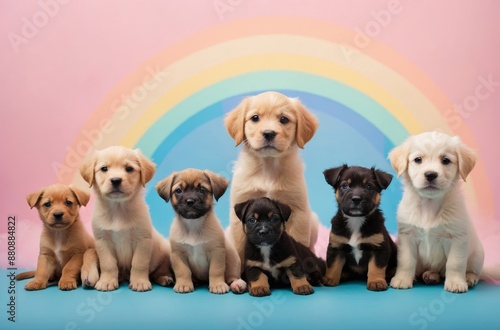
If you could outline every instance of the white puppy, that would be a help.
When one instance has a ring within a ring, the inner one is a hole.
[[[477,236],[466,209],[460,186],[461,179],[465,180],[475,164],[476,158],[474,152],[460,141],[458,136],[453,137],[439,132],[426,132],[409,138],[402,144],[391,151],[388,158],[399,176],[403,175],[404,190],[403,197],[397,211],[398,227],[398,264],[397,271],[391,283],[392,288],[403,289],[412,288],[415,276],[421,277],[425,283],[432,284],[438,283],[445,277],[445,290],[458,293],[466,291],[477,283],[481,274],[484,257],[483,248]]]

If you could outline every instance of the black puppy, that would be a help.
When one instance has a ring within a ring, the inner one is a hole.
[[[393,176],[389,174],[374,168],[369,169],[363,167],[342,165],[344,166],[328,169],[323,172],[327,183],[334,187],[338,208],[337,214],[331,220],[332,225],[327,253],[327,271],[322,283],[329,286],[335,286],[339,284],[340,280],[355,277],[367,278],[367,289],[374,291],[382,291],[388,288],[387,281],[394,275],[397,262],[397,248],[387,231],[384,224],[384,218],[379,206],[382,191],[388,187]]]
[[[302,295],[312,294],[314,290],[311,284],[319,286],[326,269],[325,261],[317,257],[306,247],[296,241],[285,232],[285,223],[290,216],[291,210],[289,206],[265,197],[251,200],[235,205],[235,213],[242,222],[246,236],[244,273],[249,284],[249,293],[254,296],[265,296],[270,295],[270,283],[274,285],[286,285],[290,283],[294,293]]]

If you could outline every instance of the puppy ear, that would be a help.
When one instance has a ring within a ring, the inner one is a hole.
[[[168,203],[170,199],[172,186],[177,172],[173,172],[173,173],[164,179],[160,181],[155,185],[158,195]]]
[[[457,144],[458,167],[461,178],[465,181],[467,177],[474,167],[476,162],[476,155],[473,149],[467,146],[462,142],[458,136],[453,137]]]
[[[340,177],[343,171],[347,170],[349,165],[345,164],[342,166],[329,169],[328,169],[323,172],[326,182],[330,185],[335,189],[337,189]]]
[[[31,208],[35,207],[38,203],[42,196],[43,196],[44,191],[42,188],[42,190],[32,193],[29,194],[26,198],[28,203],[30,207]]]
[[[410,137],[400,145],[392,149],[389,154],[388,157],[392,166],[397,173],[398,178],[407,170],[408,164],[408,159],[411,147],[411,137]]]
[[[142,153],[139,149],[135,149],[134,151],[137,155],[140,168],[141,182],[142,186],[145,186],[147,182],[149,182],[152,178],[156,170],[156,165],[145,156]]]
[[[380,170],[376,170],[373,166],[371,169],[374,176],[377,182],[381,188],[383,190],[387,188],[390,184],[392,180],[393,176],[393,175],[390,174]]]
[[[73,186],[69,186],[69,189],[72,191],[76,198],[80,206],[86,206],[90,198],[90,194],[78,188]]]
[[[229,134],[234,140],[237,146],[242,143],[245,138],[245,133],[244,129],[245,123],[245,116],[249,106],[251,102],[251,97],[247,97],[235,108],[230,112],[226,116],[224,120],[225,126]]]
[[[280,212],[280,214],[284,222],[288,221],[289,218],[291,214],[291,207],[286,204],[284,204],[278,201],[274,200],[273,202],[278,208]]]
[[[245,223],[245,214],[247,209],[249,205],[250,205],[255,201],[252,199],[245,202],[235,204],[234,209],[235,213],[242,223]]]
[[[96,151],[90,155],[85,159],[82,162],[79,168],[80,173],[82,177],[89,185],[91,188],[94,182],[95,174],[95,167],[97,159],[97,155],[98,151]]]
[[[212,189],[213,194],[216,201],[224,194],[227,188],[229,183],[228,180],[221,176],[215,173],[205,169],[204,173],[210,182]]]
[[[294,107],[296,111],[297,119],[296,140],[297,144],[300,148],[304,148],[305,144],[311,140],[316,131],[318,126],[318,122],[315,116],[308,110],[305,107],[299,100],[298,98],[289,98]]]

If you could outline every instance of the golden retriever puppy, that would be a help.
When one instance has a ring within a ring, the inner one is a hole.
[[[174,291],[180,293],[188,293],[194,290],[194,282],[207,282],[211,293],[221,294],[229,292],[229,288],[236,293],[243,293],[246,289],[246,283],[240,279],[240,262],[235,248],[225,238],[222,227],[213,209],[214,201],[219,199],[227,189],[228,181],[221,176],[208,170],[187,169],[180,172],[174,172],[156,185],[157,193],[167,202],[171,201],[176,214],[170,229],[171,257],[172,266],[176,280]]]
[[[398,265],[396,273],[390,284],[393,288],[402,289],[412,288],[415,276],[430,284],[435,284],[445,280],[444,285],[445,290],[458,293],[467,291],[479,281],[483,265],[483,247],[477,236],[466,209],[460,186],[461,180],[465,180],[475,165],[476,157],[473,151],[461,142],[458,136],[453,137],[439,132],[426,132],[409,138],[402,144],[391,151],[389,155],[390,162],[399,176],[403,175],[404,193],[397,212],[398,226]]]
[[[94,247],[94,240],[85,229],[79,215],[79,208],[86,205],[89,200],[89,194],[75,187],[59,184],[55,184],[42,189],[27,196],[27,202],[31,208],[36,207],[43,223],[43,228],[40,241],[40,251],[36,271],[31,271],[18,274],[16,278],[18,280],[29,278],[34,276],[34,280],[26,283],[25,290],[38,290],[46,288],[49,282],[57,280],[59,289],[64,290],[72,290],[77,288],[84,255],[87,249]]]
[[[286,227],[287,233],[300,243],[314,251],[314,246],[317,240],[318,220],[316,215],[310,210],[304,173],[304,166],[298,151],[313,137],[318,126],[317,120],[302,104],[298,99],[288,97],[277,92],[267,92],[246,98],[225,117],[225,127],[237,145],[244,143],[234,168],[230,198],[230,225],[229,232],[242,261],[244,257],[245,235],[241,224],[234,210],[235,205],[254,198],[267,197],[291,206],[292,212]]]
[[[95,288],[100,291],[108,291],[117,289],[121,280],[128,280],[130,288],[135,291],[146,291],[152,288],[150,279],[160,285],[165,286],[172,283],[169,254],[169,242],[153,228],[148,209],[143,196],[143,188],[155,173],[156,166],[139,151],[119,146],[113,146],[100,151],[96,151],[81,164],[80,172],[85,181],[93,188],[96,198],[94,208],[92,225],[101,272],[99,280],[95,284]],[[89,265],[85,264],[82,273],[92,273],[91,268],[96,269],[94,264]],[[89,286],[94,286],[90,279]]]

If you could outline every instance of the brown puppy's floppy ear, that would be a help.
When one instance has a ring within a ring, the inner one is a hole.
[[[176,175],[177,175],[177,172],[173,172],[172,174],[160,181],[155,185],[157,192],[161,198],[165,200],[168,203],[170,199],[172,186]]]
[[[407,170],[408,164],[408,159],[411,147],[412,141],[411,137],[406,140],[400,145],[392,149],[389,154],[388,157],[392,166],[397,173],[398,178]]]
[[[235,212],[237,216],[244,225],[245,222],[245,214],[248,207],[250,205],[256,200],[252,199],[241,203],[235,204],[234,209]]]
[[[457,146],[456,150],[458,158],[458,167],[461,178],[465,181],[467,177],[474,167],[476,162],[476,155],[473,149],[467,146],[462,142],[458,136],[454,136],[453,139]]]
[[[89,185],[91,188],[94,182],[95,174],[95,167],[97,159],[97,155],[98,151],[93,152],[95,153],[90,154],[87,158],[83,160],[79,168],[80,173],[82,177]]]
[[[138,160],[140,168],[141,182],[142,186],[145,186],[147,182],[149,182],[152,178],[156,170],[156,165],[145,156],[142,153],[139,149],[135,149],[134,152],[136,153]]]
[[[288,221],[289,218],[291,214],[291,208],[286,204],[284,204],[276,200],[272,200],[272,202],[276,205],[280,212],[280,214],[284,222]]]
[[[212,192],[216,201],[224,194],[227,188],[229,183],[228,180],[221,176],[215,173],[205,169],[204,173],[210,182],[212,188]]]
[[[245,122],[245,116],[249,106],[251,102],[251,97],[246,97],[237,107],[227,114],[224,120],[225,126],[229,134],[234,140],[237,147],[245,138],[245,134],[244,130]]]
[[[90,198],[90,194],[78,188],[73,186],[69,186],[69,189],[72,191],[76,198],[80,206],[86,206]]]
[[[347,169],[348,169],[348,164],[341,165],[343,166],[328,169],[323,172],[326,182],[330,185],[336,190],[338,187],[339,180],[342,173]]]
[[[315,116],[305,108],[298,98],[288,98],[293,105],[296,111],[297,118],[296,141],[298,146],[303,149],[306,143],[309,142],[315,133],[318,127],[318,122]]]
[[[390,174],[380,170],[376,170],[373,166],[371,169],[371,170],[377,182],[381,188],[383,190],[387,188],[390,184],[392,180],[393,176],[393,175]]]
[[[35,207],[38,203],[42,196],[43,196],[44,191],[42,188],[42,190],[32,193],[29,194],[26,198],[28,203],[30,207],[31,208]]]

